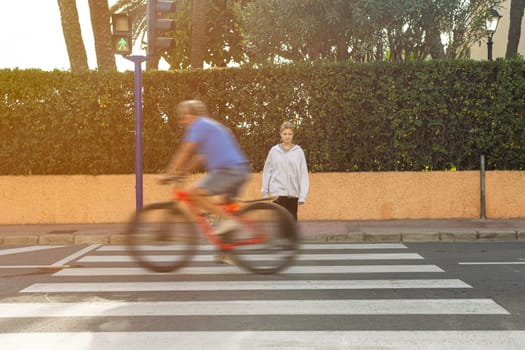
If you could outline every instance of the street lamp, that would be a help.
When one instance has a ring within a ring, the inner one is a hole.
[[[488,36],[487,49],[488,47],[488,60],[492,60],[493,36],[497,28],[500,18],[502,17],[497,10],[491,8],[488,12],[488,17],[486,21],[486,28]]]

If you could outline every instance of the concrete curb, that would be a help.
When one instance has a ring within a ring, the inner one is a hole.
[[[299,222],[301,234],[302,242],[459,242],[472,241],[525,241],[525,219],[510,219],[490,220],[468,219],[444,219],[442,220],[399,220],[377,221],[321,221]],[[60,245],[83,244],[125,244],[125,233],[126,224],[50,224],[28,225],[0,225],[0,245]]]
[[[415,233],[363,233],[331,234],[303,237],[303,242],[385,242],[454,242],[477,241],[525,241],[525,232],[509,231],[502,232],[447,232],[425,233],[421,234]],[[4,235],[0,236],[0,245],[61,245],[84,244],[125,244],[125,235],[122,233],[111,234],[67,233],[62,233],[60,234],[32,234],[26,235],[22,234],[8,235]]]
[[[508,241],[525,240],[525,233],[516,231],[505,231],[503,232],[447,232],[425,233],[421,234],[415,233],[361,233],[357,234],[353,233],[345,234],[327,235],[323,235],[316,237],[309,237],[304,239],[305,242],[436,242],[440,241],[445,242],[468,241]]]

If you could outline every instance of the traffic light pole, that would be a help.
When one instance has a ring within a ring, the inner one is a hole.
[[[150,56],[132,55],[130,56],[122,56],[126,59],[135,63],[134,78],[134,95],[135,117],[135,157],[136,189],[136,210],[143,208],[143,162],[142,139],[142,71],[141,64],[151,58]]]

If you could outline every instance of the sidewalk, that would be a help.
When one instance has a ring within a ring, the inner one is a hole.
[[[525,241],[525,219],[447,219],[433,220],[403,220],[337,221],[303,221],[299,223],[302,237],[304,242],[414,242],[437,241]],[[53,245],[76,244],[124,244],[124,223],[115,224],[106,223],[102,224],[46,224],[24,225],[0,225],[0,245]]]

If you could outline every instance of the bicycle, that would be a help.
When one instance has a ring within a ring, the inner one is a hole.
[[[199,243],[198,229],[204,233],[209,242],[231,258],[236,265],[250,272],[261,274],[272,274],[280,272],[292,264],[298,252],[298,230],[296,222],[284,208],[266,199],[218,203],[233,216],[239,224],[239,228],[219,237],[215,232],[212,223],[204,212],[199,211],[185,190],[175,184],[171,201],[150,204],[145,206],[134,214],[126,229],[126,241],[129,252],[140,265],[155,272],[172,272],[188,265],[197,252]],[[179,183],[181,178],[172,178],[170,182]],[[156,255],[148,255],[154,251]]]

